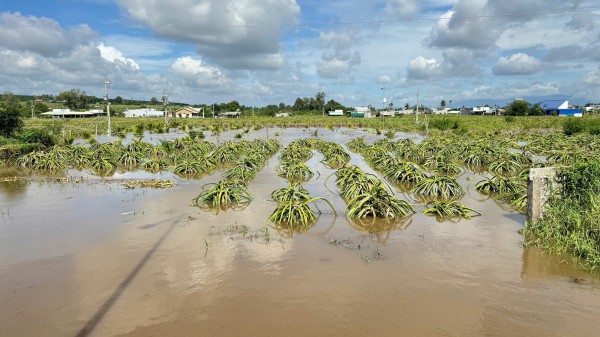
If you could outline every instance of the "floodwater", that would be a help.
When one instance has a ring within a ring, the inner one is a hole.
[[[598,335],[600,307],[600,280],[565,257],[551,256],[537,249],[523,249],[518,231],[524,227],[524,216],[479,195],[473,188],[480,176],[471,174],[458,178],[469,192],[461,202],[483,214],[470,220],[439,222],[418,212],[401,224],[353,224],[343,217],[344,202],[339,196],[331,178],[324,187],[324,181],[333,171],[320,164],[321,155],[317,153],[307,164],[320,174],[305,185],[312,196],[322,196],[331,201],[338,212],[337,218],[323,205],[324,213],[310,230],[292,235],[265,225],[276,204],[268,200],[272,191],[287,184],[275,174],[276,156],[248,187],[256,198],[245,210],[210,213],[189,205],[204,184],[220,179],[221,172],[192,181],[167,174],[127,173],[116,178],[155,177],[177,181],[176,187],[165,189],[126,189],[116,180],[103,180],[78,172],[69,172],[72,181],[32,181],[0,182],[0,324],[3,336],[588,336]],[[251,131],[244,139],[269,136],[285,144],[298,137],[310,137],[310,130],[292,129]],[[365,135],[368,142],[380,137],[357,130],[319,130],[319,136],[342,144],[356,136]],[[351,161],[372,172],[354,153]],[[220,140],[231,139],[236,132],[221,133]],[[15,176],[15,170],[2,171],[5,176]]]

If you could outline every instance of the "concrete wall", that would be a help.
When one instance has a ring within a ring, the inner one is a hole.
[[[527,219],[533,221],[538,219],[543,216],[546,205],[552,193],[561,187],[560,176],[560,169],[556,167],[548,167],[544,168],[532,168],[529,174],[527,190]]]

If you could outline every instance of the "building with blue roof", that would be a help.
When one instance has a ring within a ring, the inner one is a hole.
[[[539,103],[539,105],[544,111],[546,115],[552,115],[557,114],[560,116],[570,116],[581,117],[583,114],[583,110],[579,109],[570,108],[568,100],[560,100],[554,99],[552,100],[546,100]]]

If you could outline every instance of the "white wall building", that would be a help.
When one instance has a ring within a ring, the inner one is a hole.
[[[143,108],[141,109],[133,109],[129,110],[129,109],[124,112],[124,116],[127,117],[164,117],[164,112],[162,111],[157,111],[156,109],[152,108]]]

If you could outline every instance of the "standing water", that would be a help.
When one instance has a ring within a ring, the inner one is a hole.
[[[484,198],[474,190],[474,183],[483,177],[473,172],[458,179],[468,192],[460,201],[483,214],[470,220],[440,222],[419,212],[425,208],[407,195],[395,193],[414,204],[417,213],[402,223],[359,224],[343,217],[344,205],[330,176],[334,171],[322,165],[318,152],[306,163],[319,174],[304,185],[311,195],[327,198],[338,212],[337,218],[325,207],[316,224],[301,234],[277,229],[267,221],[276,204],[269,200],[272,191],[287,184],[275,171],[277,160],[275,155],[248,186],[255,198],[246,208],[215,213],[190,205],[205,184],[220,180],[222,171],[191,181],[168,173],[156,174],[133,172],[116,178],[158,178],[175,180],[176,186],[168,189],[126,188],[117,179],[98,179],[81,172],[68,171],[69,179],[37,179],[0,182],[0,324],[4,336],[459,336],[596,336],[600,311],[600,281],[567,259],[522,246],[525,217],[490,198]],[[309,130],[294,129],[250,131],[243,139],[276,138],[284,145],[299,137],[310,137]],[[356,130],[319,130],[319,137],[342,145],[358,135],[370,142],[381,137]],[[359,154],[351,153],[351,162],[374,174]],[[233,138],[232,131],[220,134],[218,142]],[[2,175],[14,177],[16,171],[8,169]]]

